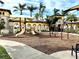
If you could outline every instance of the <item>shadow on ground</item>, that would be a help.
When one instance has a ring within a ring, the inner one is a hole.
[[[52,47],[48,45],[41,45],[37,46],[34,46],[32,47],[42,52],[47,54],[51,54],[55,52],[66,50],[72,50],[70,48],[64,47]]]

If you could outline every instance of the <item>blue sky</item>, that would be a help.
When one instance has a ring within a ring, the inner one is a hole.
[[[62,9],[65,10],[71,7],[79,4],[79,0],[1,0],[5,2],[5,4],[1,7],[0,5],[1,8],[10,9],[12,13],[12,15],[18,16],[19,14],[19,12],[14,13],[13,10],[13,6],[18,6],[18,3],[22,3],[20,4],[26,3],[28,5],[29,4],[33,4],[33,5],[38,7],[40,2],[44,2],[42,3],[46,6],[46,10],[44,11],[48,11],[43,14],[46,15],[52,15],[53,13],[53,9],[56,8],[62,10]],[[29,16],[29,14],[30,14],[28,10],[24,11],[23,10],[24,16]],[[77,15],[78,17],[79,15],[79,11],[72,11],[69,13],[73,13]],[[39,11],[37,10],[35,11],[34,11],[33,15],[37,12]]]

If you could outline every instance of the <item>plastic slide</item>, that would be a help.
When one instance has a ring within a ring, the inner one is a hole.
[[[23,28],[21,32],[20,32],[15,35],[16,37],[23,34],[25,32],[25,28]]]
[[[37,34],[34,29],[33,26],[31,29],[31,33],[32,35],[36,35]]]
[[[35,31],[31,31],[31,32],[34,36],[36,34]]]

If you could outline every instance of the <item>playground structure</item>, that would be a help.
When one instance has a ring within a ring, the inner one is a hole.
[[[29,26],[27,29],[23,26],[21,31],[15,35],[17,37],[25,33],[31,33],[32,35],[36,35],[37,34],[33,27],[29,28]]]
[[[48,23],[47,25],[46,21],[32,21],[34,20],[30,21],[26,18],[25,17],[21,17],[21,21],[19,18],[18,16],[16,20],[12,19],[9,21],[9,22],[14,25],[11,26],[13,29],[13,31],[16,31],[12,33],[16,34],[18,30],[19,31],[23,28],[21,27],[25,27],[25,33],[30,33],[28,32],[32,30],[33,33],[33,30],[38,33],[44,30],[47,31],[48,31]],[[12,27],[12,26],[13,26],[14,27]]]
[[[21,32],[18,33],[14,36],[18,37],[20,35],[24,34],[25,30],[25,28],[22,28]]]
[[[17,28],[19,27],[20,29],[18,33],[14,35],[17,37],[25,33],[31,33],[32,35],[35,35],[41,31],[37,31],[35,30],[36,27],[35,27],[36,25],[35,24],[33,26],[30,26],[30,24],[29,25],[28,27],[26,25],[27,23],[30,23],[30,21],[26,21],[26,19],[23,21],[20,18],[19,21],[14,21],[14,20],[12,20],[11,19],[9,20],[9,17],[8,20],[5,19],[8,22],[6,27],[10,30],[10,28],[7,27],[11,26],[12,23],[15,22],[15,23],[18,23],[19,26],[17,26],[15,25]],[[63,20],[63,16],[61,17],[61,16],[57,16],[57,17],[60,17]],[[53,23],[56,24],[56,22],[58,21],[58,19]],[[61,39],[62,39],[62,32],[61,32]],[[63,25],[63,21],[62,21],[61,25]],[[43,24],[43,22],[42,23],[40,23],[40,26],[41,26],[41,24]],[[41,28],[41,27],[38,27],[38,29]],[[45,29],[45,27],[42,27],[43,28]],[[14,24],[12,26],[14,26]],[[24,24],[22,25],[22,24]],[[22,26],[24,26],[22,27]],[[33,21],[32,21],[33,22]],[[12,23],[11,22],[12,22]],[[47,25],[48,26],[48,25]],[[29,28],[28,27],[29,27]],[[13,29],[13,28],[12,28]]]

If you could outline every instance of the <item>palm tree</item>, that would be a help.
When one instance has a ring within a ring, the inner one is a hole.
[[[26,4],[20,4],[19,2],[19,6],[14,6],[15,10],[14,8],[14,13],[16,11],[20,11],[20,15],[23,15],[22,11],[27,9],[25,8],[26,6]],[[20,32],[21,30],[21,17],[20,19]]]
[[[43,19],[43,14],[45,10],[45,8],[47,7],[43,6],[41,12],[41,16]]]
[[[19,6],[14,6],[15,10],[14,8],[14,13],[16,11],[20,11],[20,15],[23,15],[22,11],[27,9],[25,8],[26,6],[26,4],[20,4],[19,2]]]
[[[45,10],[46,6],[45,6],[41,3],[40,2],[39,9],[39,16],[43,18],[43,14]]]
[[[31,6],[27,6],[27,8],[30,12],[30,16],[32,17],[32,12],[38,8],[36,6],[35,8],[32,4]]]

